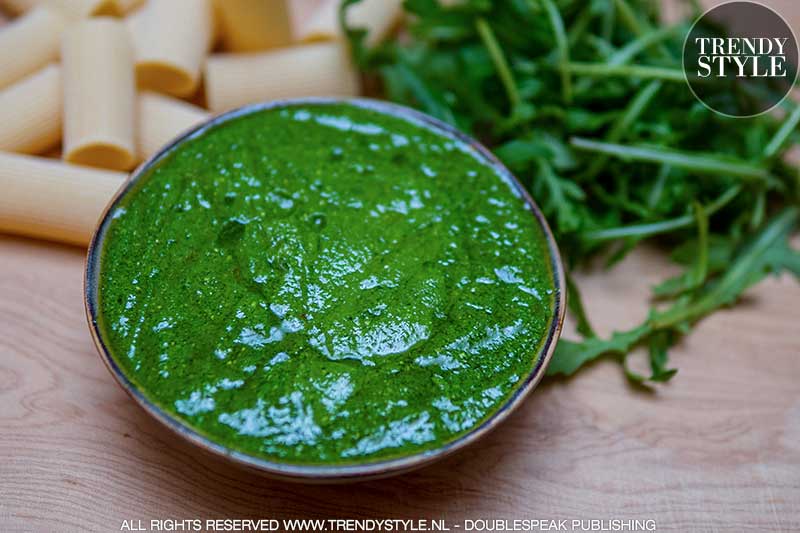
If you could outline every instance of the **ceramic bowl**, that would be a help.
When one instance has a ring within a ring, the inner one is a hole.
[[[314,98],[277,101],[245,106],[213,118],[184,133],[138,167],[107,207],[99,223],[89,247],[85,272],[84,288],[85,306],[89,327],[99,354],[117,382],[146,412],[181,438],[209,452],[226,460],[270,476],[288,480],[310,482],[340,482],[379,478],[406,472],[435,462],[478,440],[495,428],[513,412],[540,382],[551,358],[562,327],[565,309],[565,284],[563,267],[554,238],[540,210],[523,186],[488,149],[451,126],[429,116],[402,106],[370,99],[334,99]],[[537,362],[515,393],[495,412],[480,424],[464,435],[435,449],[403,457],[348,465],[307,465],[282,463],[261,458],[227,447],[200,434],[176,417],[153,403],[125,374],[112,356],[97,322],[99,287],[99,275],[102,265],[102,252],[113,209],[131,191],[138,180],[147,175],[152,167],[187,141],[220,124],[244,115],[268,109],[298,106],[310,104],[349,104],[366,108],[407,120],[412,120],[435,132],[470,145],[479,156],[517,189],[536,219],[546,239],[555,283],[554,299],[555,305],[540,352],[536,354]]]

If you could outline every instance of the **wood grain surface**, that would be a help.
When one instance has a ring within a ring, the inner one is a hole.
[[[482,442],[432,467],[396,478],[349,486],[307,486],[271,481],[198,453],[175,438],[141,411],[114,382],[96,353],[87,330],[82,302],[83,250],[0,235],[0,532],[119,531],[123,519],[339,517],[432,518],[453,522],[473,518],[614,518],[655,519],[659,531],[800,531],[800,339],[797,328],[800,287],[788,277],[770,280],[750,292],[741,306],[708,319],[673,354],[680,371],[673,382],[651,394],[629,388],[616,364],[603,361],[571,380],[546,380],[511,418]],[[584,274],[581,279],[591,315],[603,331],[632,324],[643,316],[647,289],[670,269],[657,253],[644,249],[609,274]]]

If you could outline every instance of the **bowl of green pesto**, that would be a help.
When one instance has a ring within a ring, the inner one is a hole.
[[[564,279],[558,251],[544,218],[524,188],[485,148],[448,125],[407,108],[371,100],[302,99],[248,106],[215,118],[180,137],[137,169],[108,207],[89,247],[85,283],[87,317],[98,350],[114,377],[147,412],[181,436],[211,452],[273,476],[304,481],[334,481],[386,476],[428,464],[478,439],[505,418],[538,383],[553,352],[564,316]]]

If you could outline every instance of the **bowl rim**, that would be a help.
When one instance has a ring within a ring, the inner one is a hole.
[[[478,440],[496,427],[511,414],[540,382],[551,359],[564,322],[566,293],[564,269],[555,239],[539,208],[522,184],[488,149],[471,137],[445,122],[413,109],[393,103],[365,98],[310,97],[276,100],[246,105],[210,118],[180,134],[137,167],[106,206],[98,222],[88,248],[84,272],[84,304],[88,323],[95,346],[104,363],[119,385],[150,415],[180,437],[205,450],[239,465],[279,479],[308,482],[335,482],[373,479],[403,473],[437,461]],[[375,111],[417,124],[434,132],[469,145],[481,159],[518,192],[535,217],[546,240],[554,283],[554,308],[546,336],[537,353],[538,360],[523,382],[500,407],[477,426],[455,439],[434,449],[415,453],[407,456],[354,464],[335,465],[283,463],[266,459],[222,445],[194,429],[147,398],[142,390],[128,378],[112,356],[102,337],[97,320],[99,305],[99,277],[104,242],[114,209],[148,171],[183,144],[226,122],[251,114],[272,109],[299,107],[310,105],[349,105]]]

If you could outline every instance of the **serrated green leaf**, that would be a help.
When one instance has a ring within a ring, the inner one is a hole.
[[[560,375],[567,376],[571,375],[584,365],[602,356],[626,354],[634,346],[647,336],[652,331],[649,325],[645,324],[624,332],[616,332],[607,340],[594,337],[578,342],[562,339],[557,345],[556,350],[546,373],[553,376]]]

